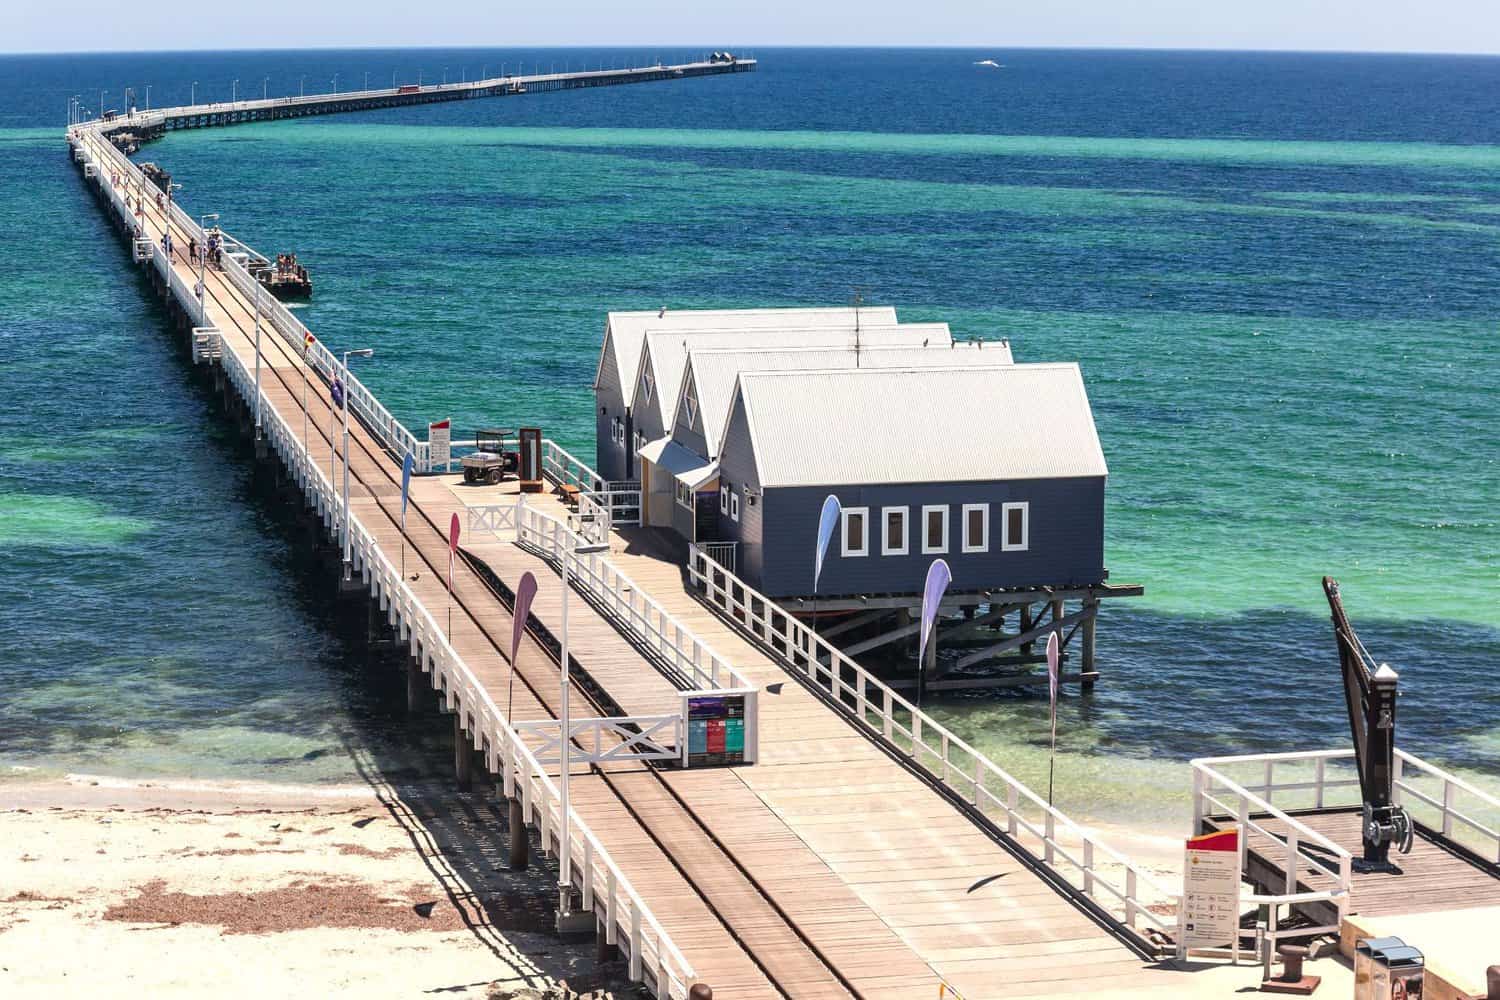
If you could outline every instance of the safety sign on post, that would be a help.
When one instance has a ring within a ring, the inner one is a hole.
[[[1238,830],[1230,829],[1188,838],[1185,845],[1183,889],[1180,933],[1184,949],[1233,945],[1239,930],[1240,906],[1240,863]]]

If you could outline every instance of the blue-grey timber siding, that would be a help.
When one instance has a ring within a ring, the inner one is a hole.
[[[720,483],[727,482],[740,499],[740,521],[735,523],[728,515],[719,514],[719,538],[738,542],[736,575],[753,583],[759,580],[763,569],[763,530],[765,506],[764,499],[758,496],[759,480],[752,456],[749,435],[742,402],[737,392],[731,404],[732,408],[725,425],[724,447],[720,460]]]
[[[892,484],[836,488],[806,487],[766,489],[755,528],[761,538],[752,545],[744,533],[749,526],[743,515],[738,526],[721,517],[726,539],[739,538],[743,555],[739,576],[771,597],[811,596],[814,546],[819,512],[826,496],[833,492],[845,508],[869,508],[869,555],[845,558],[839,534],[831,541],[821,578],[818,595],[919,594],[930,562],[940,555],[921,552],[922,506],[944,504],[950,506],[948,550],[940,556],[951,566],[953,592],[1046,585],[1077,586],[1101,583],[1104,577],[1103,538],[1105,478],[1090,478],[915,484]],[[990,504],[988,551],[981,553],[962,552],[962,505],[977,503]],[[881,556],[882,507],[909,507],[908,554]],[[1028,550],[1001,551],[1003,502],[1029,503]],[[748,448],[725,446],[724,455],[748,455]],[[727,462],[723,474],[734,481]]]
[[[655,373],[650,357],[646,354],[644,363],[637,377],[635,392],[634,420],[636,429],[640,432],[643,441],[648,443],[664,436],[666,432],[664,422],[659,379],[655,379]],[[644,385],[645,379],[648,374],[656,381],[649,402]]]
[[[629,422],[623,399],[623,393],[617,372],[617,364],[612,337],[607,337],[596,388],[595,412],[596,416],[596,471],[607,480],[629,479],[626,450],[613,440],[613,420],[618,417]],[[627,433],[627,446],[630,439]]]
[[[694,420],[690,423],[688,419],[685,406],[678,405],[672,432],[673,439],[680,445],[706,458],[710,457],[710,449],[704,435],[701,407]],[[687,380],[690,374],[685,376],[684,385],[685,389],[696,389]],[[719,442],[714,442],[715,447]]]

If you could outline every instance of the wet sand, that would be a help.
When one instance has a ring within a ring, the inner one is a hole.
[[[595,968],[591,946],[565,946],[550,932],[555,890],[545,870],[514,874],[503,868],[499,819],[486,798],[435,788],[427,796],[406,788],[399,797],[365,786],[332,787],[143,783],[72,777],[64,781],[0,784],[0,995],[8,997],[83,996],[414,996],[433,992],[460,997],[631,996],[618,965]]]

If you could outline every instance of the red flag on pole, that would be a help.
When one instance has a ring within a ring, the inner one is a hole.
[[[460,523],[458,515],[454,512],[451,518],[449,530],[450,554],[450,562],[448,578],[448,590],[451,598],[453,584],[454,562],[460,534]]]

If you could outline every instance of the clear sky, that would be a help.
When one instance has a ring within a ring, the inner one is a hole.
[[[1500,0],[945,0],[739,0],[573,0],[527,5],[488,0],[271,0],[259,3],[139,3],[128,0],[0,0],[0,52],[46,52],[184,49],[446,46],[463,47],[661,45],[700,47],[803,45],[1155,47],[1450,52],[1500,52]]]

